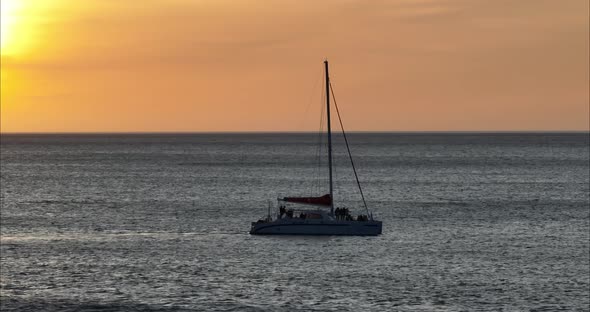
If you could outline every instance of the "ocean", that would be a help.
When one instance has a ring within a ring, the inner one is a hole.
[[[120,134],[5,134],[1,136],[0,309],[6,311],[590,311],[590,135],[586,133],[351,133],[348,138],[366,200],[376,219],[383,220],[383,234],[376,237],[249,236],[250,223],[262,218],[278,196],[323,195],[328,191],[325,147],[317,133]],[[348,207],[356,214],[362,213],[360,197],[341,137],[335,137],[335,204]]]

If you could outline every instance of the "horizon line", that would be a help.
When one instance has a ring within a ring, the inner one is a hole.
[[[168,131],[163,131],[62,131],[28,132],[0,132],[0,135],[110,135],[131,135],[154,134],[317,134],[319,131],[279,131],[275,130],[251,131]],[[346,133],[377,134],[492,134],[496,133],[501,134],[516,134],[520,133],[525,134],[554,133],[575,134],[590,133],[590,130],[362,130],[346,131]],[[333,134],[340,134],[342,131],[333,131]]]

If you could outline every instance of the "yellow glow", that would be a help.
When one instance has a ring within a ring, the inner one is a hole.
[[[19,0],[0,0],[0,53],[5,54],[15,53],[18,39],[17,27],[19,20],[19,15],[23,3]]]

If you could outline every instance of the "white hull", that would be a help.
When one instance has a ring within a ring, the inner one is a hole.
[[[258,235],[337,235],[360,236],[371,236],[380,235],[382,231],[382,221],[340,221],[336,220],[324,221],[306,220],[284,219],[280,219],[272,222],[262,223],[253,223],[249,234]]]

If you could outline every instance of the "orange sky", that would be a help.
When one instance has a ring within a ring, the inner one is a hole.
[[[144,0],[138,1],[89,0],[0,0],[2,4],[1,93],[1,132],[215,131],[301,131],[318,130],[323,59],[328,56],[336,96],[348,130],[386,131],[589,130],[589,0],[372,0],[294,1]]]

